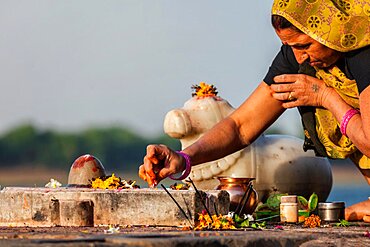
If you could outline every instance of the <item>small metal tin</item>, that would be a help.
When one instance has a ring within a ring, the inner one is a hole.
[[[345,202],[324,202],[318,204],[318,213],[321,220],[328,222],[336,222],[344,218]]]
[[[295,195],[292,195],[288,196],[281,196],[281,200],[280,198],[281,203],[297,203],[297,196]]]

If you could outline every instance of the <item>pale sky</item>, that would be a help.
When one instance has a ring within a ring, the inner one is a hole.
[[[239,106],[248,96],[264,77],[272,60],[280,47],[280,43],[270,24],[270,10],[273,0],[252,1],[236,0],[59,0],[0,0],[0,134],[12,127],[24,123],[32,123],[41,128],[54,128],[65,131],[73,131],[95,126],[119,125],[130,127],[144,135],[155,135],[163,133],[163,118],[170,109],[181,107],[191,96],[191,86],[202,81],[216,85],[220,96],[227,100],[235,107]],[[287,111],[275,125],[289,134],[297,134],[302,129],[296,109]]]

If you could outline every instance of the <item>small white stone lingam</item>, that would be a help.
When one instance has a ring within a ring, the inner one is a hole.
[[[309,197],[314,192],[318,194],[320,201],[325,201],[330,193],[332,185],[332,173],[328,159],[315,156],[313,151],[303,152],[303,140],[295,137],[284,135],[262,135],[248,147],[218,160],[198,165],[193,167],[190,176],[200,189],[214,189],[219,183],[215,177],[222,176],[255,178],[254,187],[257,191],[260,200],[264,200],[270,192],[275,191]],[[234,109],[227,101],[217,96],[216,88],[203,82],[193,87],[198,91],[179,109],[175,109],[167,113],[164,122],[164,130],[168,135],[181,141],[182,150],[196,141],[217,123],[230,114]]]
[[[92,179],[100,177],[105,176],[105,170],[100,160],[93,156],[89,154],[85,154],[77,158],[73,163],[70,169],[68,179],[68,183],[67,187],[88,187],[90,184]]]

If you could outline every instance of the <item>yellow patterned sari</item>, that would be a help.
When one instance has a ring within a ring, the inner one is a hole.
[[[303,32],[320,43],[328,47],[341,52],[349,52],[370,45],[370,0],[275,0],[272,9],[272,14],[282,16]],[[317,108],[315,112],[317,136],[325,148],[328,157],[333,158],[351,158],[361,169],[370,169],[370,159],[358,151],[350,139],[340,133],[340,124],[328,110]],[[316,77],[323,80],[329,87],[333,87],[346,103],[350,105],[354,108],[359,109],[359,95],[356,81],[348,79],[342,71],[336,66],[329,69],[321,69],[315,68],[316,72]]]

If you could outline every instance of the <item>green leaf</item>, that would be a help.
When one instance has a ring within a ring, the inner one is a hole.
[[[266,226],[266,222],[264,221],[265,222],[257,223],[257,222],[252,224],[251,227],[255,229],[264,229]]]
[[[298,203],[299,207],[299,209],[302,209],[307,210],[308,208],[308,203],[307,199],[302,196],[297,196]]]
[[[316,193],[313,193],[310,197],[308,203],[308,207],[309,211],[312,211],[316,209],[318,202],[318,197]]]
[[[246,219],[246,220],[243,221],[239,226],[243,228],[244,227],[249,227],[250,226],[249,222],[250,221]]]
[[[220,220],[221,224],[225,224],[228,223],[228,220],[224,218],[221,218]]]
[[[280,203],[281,197],[287,195],[286,193],[284,194],[273,194],[269,196],[266,203],[271,210],[275,210],[279,209],[280,205]]]
[[[339,227],[348,227],[350,225],[348,221],[343,219],[342,221],[341,219],[339,223],[336,223],[336,226]]]
[[[244,221],[244,219],[239,216],[239,215],[235,213],[234,215],[234,219],[233,219],[236,223],[240,223]]]
[[[265,203],[263,204],[258,205],[255,211],[258,211],[269,210],[269,208],[267,204]]]

